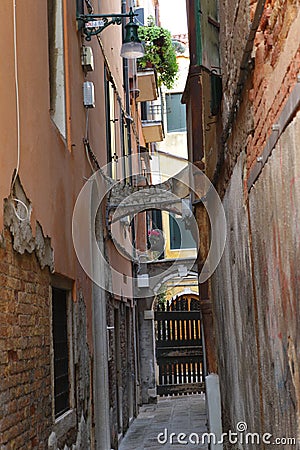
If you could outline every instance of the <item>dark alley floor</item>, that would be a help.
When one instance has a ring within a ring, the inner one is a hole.
[[[196,450],[208,449],[207,445],[201,443],[201,434],[207,432],[206,423],[205,396],[201,395],[160,398],[157,404],[142,406],[139,414],[129,429],[121,443],[119,450],[150,450],[159,449],[168,450],[175,449],[179,450],[184,449],[192,449]]]

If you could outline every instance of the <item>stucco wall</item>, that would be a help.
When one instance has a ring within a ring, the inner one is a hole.
[[[86,75],[81,65],[81,47],[88,44],[76,27],[76,1],[62,0],[64,33],[66,117],[67,139],[62,136],[51,117],[49,75],[47,1],[18,1],[2,0],[1,7],[5,19],[2,30],[5,37],[0,43],[0,48],[5,61],[5,69],[0,80],[0,133],[1,139],[0,162],[1,169],[0,186],[0,245],[6,245],[6,249],[1,248],[0,287],[1,317],[0,351],[2,358],[0,365],[0,377],[6,380],[1,386],[1,431],[0,444],[5,448],[69,448],[88,449],[92,444],[95,427],[102,419],[96,416],[93,395],[93,331],[91,282],[77,260],[72,241],[72,213],[78,194],[92,173],[83,142],[88,129],[90,145],[100,165],[106,165],[106,111],[104,85],[104,67],[106,58],[124,107],[123,65],[120,53],[122,27],[112,26],[103,33],[103,48],[94,37],[89,45],[93,46],[95,71]],[[51,331],[49,290],[52,278],[50,272],[70,282],[73,297],[74,359],[74,420],[70,427],[62,425],[59,433],[52,414],[51,355],[50,351]],[[89,111],[88,127],[82,92],[83,83],[86,79],[95,83],[96,108]],[[118,0],[93,1],[95,12],[120,12],[122,3]],[[14,42],[16,49],[20,122],[20,147],[18,156],[17,139],[17,98],[15,73]],[[26,221],[17,220],[14,208],[23,216],[20,199],[26,204],[31,213]],[[123,261],[123,274],[131,274],[131,261]],[[11,184],[19,157],[18,177],[13,190]],[[16,43],[14,39],[13,15],[14,10],[16,14]],[[88,245],[88,237],[81,234],[83,245]],[[113,254],[111,260],[112,267],[119,256]],[[106,324],[102,329],[104,341],[106,336]],[[124,409],[128,398],[124,394]],[[133,138],[133,150],[137,144]]]
[[[216,329],[216,339],[218,351],[218,370],[220,378],[223,412],[223,431],[234,430],[236,425],[241,419],[246,421],[250,429],[254,431],[259,430],[259,392],[258,377],[255,314],[253,302],[253,293],[251,275],[251,267],[249,249],[249,237],[247,213],[243,197],[243,187],[242,178],[245,156],[243,153],[239,158],[224,198],[223,205],[226,213],[227,223],[227,241],[223,257],[212,279],[213,297],[213,307]]]
[[[296,117],[284,132],[249,196],[249,211],[243,193],[243,170],[245,163],[245,154],[240,154],[223,201],[227,219],[227,242],[222,260],[212,280],[214,310],[218,351],[218,367],[221,383],[224,431],[233,430],[239,421],[245,421],[250,432],[270,433],[275,437],[299,437],[299,407],[300,403],[299,376],[299,345],[300,341],[299,324],[299,296],[300,288],[298,275],[299,247],[300,166],[298,157],[300,132],[300,113]],[[243,448],[258,448],[250,445]]]
[[[250,205],[253,251],[253,262],[258,311],[258,320],[263,390],[263,412],[266,429],[276,435],[296,436],[297,413],[299,421],[300,401],[299,367],[300,353],[299,305],[300,291],[299,269],[300,251],[299,217],[300,193],[300,170],[299,153],[300,131],[300,112],[283,134],[256,183],[250,193]]]

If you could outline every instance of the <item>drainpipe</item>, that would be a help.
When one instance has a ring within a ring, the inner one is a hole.
[[[128,65],[128,59],[123,58],[123,75],[125,95],[125,107],[127,115],[126,118],[127,129],[128,143],[128,151],[130,179],[131,186],[133,183],[132,170],[133,172],[132,163],[132,150],[131,145],[132,141],[131,139],[130,100],[129,74]],[[138,351],[136,319],[137,309],[136,302],[133,298],[134,302],[133,303],[134,305],[132,309],[134,321],[133,320],[134,327],[133,331],[134,341],[134,364],[135,372],[134,376],[135,384],[135,412],[137,415],[138,407],[138,399],[139,395],[138,390],[139,386],[138,367],[138,357],[137,355]],[[132,219],[131,232],[133,246],[135,249],[135,223]],[[126,13],[126,0],[122,0],[121,9],[121,13]],[[136,276],[136,268],[135,263],[132,263],[132,275],[134,279]],[[124,17],[122,26],[123,30],[123,39],[125,36],[125,28],[126,20]],[[133,286],[133,291],[134,293],[135,286]]]
[[[132,184],[132,165],[131,156],[132,152],[131,145],[131,131],[130,108],[130,97],[129,78],[128,63],[128,59],[123,58],[123,77],[124,81],[125,99],[125,106],[127,115],[126,120],[127,125],[128,141],[128,154],[129,160],[130,180]],[[121,11],[122,13],[126,13],[126,0],[122,0]],[[124,17],[122,26],[123,30],[123,39],[125,36],[125,28],[126,20]]]
[[[126,115],[127,113],[126,120],[127,127],[128,147],[129,168],[130,176],[130,183],[132,186],[133,182],[132,171],[133,171],[132,164],[132,153],[131,142],[132,144],[131,136],[130,103],[130,97],[129,76],[128,63],[128,59],[123,58],[123,73],[125,96],[125,101]],[[132,221],[131,231],[132,237],[133,246],[135,247],[134,243],[135,241],[135,232],[134,221]],[[122,13],[126,13],[126,0],[122,0],[121,11]],[[124,17],[122,26],[123,30],[123,39],[125,36],[125,28],[126,20]],[[133,271],[135,270],[133,266]]]

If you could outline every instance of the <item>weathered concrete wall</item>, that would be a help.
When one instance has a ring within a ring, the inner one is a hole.
[[[113,449],[117,449],[120,435],[125,433],[129,426],[131,420],[136,414],[136,386],[137,378],[135,361],[134,342],[134,322],[133,317],[135,311],[130,302],[121,302],[110,296],[107,302],[108,341],[109,349],[109,359],[108,363],[109,369],[109,388],[110,410],[111,436],[111,444]]]
[[[300,437],[300,400],[299,353],[300,336],[299,300],[300,288],[298,272],[300,240],[299,229],[300,181],[300,165],[298,156],[300,133],[300,112],[281,137],[255,185],[250,192],[248,211],[243,192],[243,176],[246,159],[243,153],[239,157],[224,198],[223,203],[226,212],[228,231],[226,247],[222,260],[212,280],[213,301],[217,340],[219,371],[223,409],[223,421],[224,431],[233,430],[239,421],[245,421],[250,432],[270,433],[275,437]],[[242,448],[253,449],[258,447],[249,445]]]
[[[247,423],[249,431],[272,433],[274,437],[299,437],[299,326],[299,279],[297,272],[299,257],[299,163],[297,159],[297,143],[299,139],[299,116],[292,117],[259,175],[257,182],[250,188],[249,197],[246,187],[248,176],[255,165],[259,164],[257,157],[261,155],[266,143],[295,85],[299,68],[299,41],[296,37],[296,30],[299,26],[300,15],[294,4],[275,2],[272,8],[268,2],[255,42],[255,66],[240,95],[239,105],[224,147],[224,162],[218,184],[228,221],[228,238],[223,258],[212,280],[213,305],[218,347],[218,367],[221,383],[224,431],[234,428],[241,419]],[[258,448],[244,445],[244,448]],[[276,35],[278,42],[272,39]]]
[[[298,415],[298,434],[300,438],[300,382],[299,373],[300,351],[300,310],[299,306],[300,292],[299,266],[300,256],[300,168],[299,153],[300,131],[300,112],[283,134],[262,172],[260,177],[250,192],[250,207],[253,249],[253,262],[258,311],[258,322],[262,379],[263,383],[263,410],[265,430],[278,436],[297,436],[296,424]]]
[[[154,320],[150,318],[145,318],[145,311],[152,312],[152,306],[153,300],[152,296],[147,298],[138,300],[137,308],[138,314],[138,322],[139,356],[139,360],[141,399],[141,403],[147,403],[156,402],[156,389],[155,366],[155,353],[154,330]]]
[[[259,385],[258,380],[255,314],[253,302],[253,295],[249,246],[248,219],[243,197],[243,170],[245,162],[245,155],[241,154],[235,168],[223,202],[227,220],[227,240],[223,258],[212,279],[213,309],[215,319],[218,354],[218,371],[220,378],[222,402],[223,406],[223,421],[224,433],[230,429],[234,431],[237,423],[242,420],[246,421],[250,430],[259,432],[260,428],[259,417]]]
[[[47,440],[48,446],[44,445],[48,450],[88,450],[93,448],[92,439],[93,434],[92,429],[92,407],[91,384],[91,359],[89,349],[87,343],[86,311],[85,302],[81,291],[78,291],[78,301],[73,304],[72,311],[73,345],[73,356],[74,370],[73,377],[74,383],[75,415],[72,428],[69,429],[62,421],[63,426],[59,426],[52,421],[51,428],[52,431]]]

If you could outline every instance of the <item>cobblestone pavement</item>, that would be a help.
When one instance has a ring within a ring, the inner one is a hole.
[[[179,450],[183,449],[187,450],[207,450],[207,445],[201,445],[201,437],[202,433],[207,432],[206,425],[205,396],[201,395],[197,395],[161,398],[156,405],[145,405],[141,407],[139,415],[134,421],[125,436],[120,445],[119,450]],[[180,433],[185,433],[186,437],[181,437],[182,440],[188,442],[187,444],[179,443],[177,438]],[[169,436],[174,432],[177,436]],[[196,443],[198,435],[200,443]],[[160,434],[160,442],[157,440]]]

